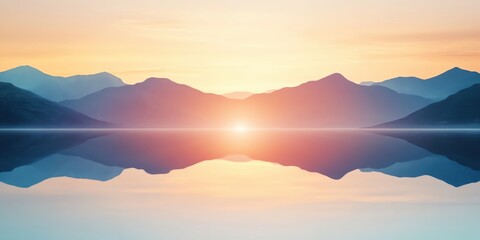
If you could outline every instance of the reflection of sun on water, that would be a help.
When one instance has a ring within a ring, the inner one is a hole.
[[[454,196],[447,186],[444,186],[430,178],[412,179],[399,179],[386,176],[379,173],[363,173],[356,171],[350,173],[339,181],[315,173],[307,172],[296,167],[254,160],[242,162],[235,162],[217,159],[200,162],[184,169],[177,169],[167,174],[149,175],[133,169],[125,170],[121,175],[110,181],[100,184],[96,182],[85,182],[80,180],[64,178],[50,179],[44,184],[40,184],[31,190],[57,197],[58,192],[81,194],[88,196],[103,196],[102,200],[109,206],[115,205],[125,209],[134,206],[137,211],[139,206],[151,208],[162,208],[168,205],[171,209],[188,206],[212,209],[260,209],[264,210],[271,207],[299,205],[311,206],[311,204],[341,203],[346,205],[357,203],[406,203],[422,201],[435,202],[447,196]],[[15,188],[0,185],[3,194],[8,189],[18,194]],[[468,193],[456,189],[458,196]],[[115,202],[111,199],[123,199]],[[401,194],[396,193],[400,190]]]

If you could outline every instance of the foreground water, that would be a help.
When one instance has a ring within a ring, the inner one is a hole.
[[[480,233],[476,221],[480,208],[480,134],[475,132],[427,131],[412,132],[326,131],[249,131],[245,132],[211,131],[69,132],[24,132],[0,132],[0,230],[4,239],[295,239],[476,239]]]

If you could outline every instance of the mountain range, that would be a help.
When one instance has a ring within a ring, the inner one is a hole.
[[[0,73],[0,126],[40,126],[44,127],[87,126],[104,126],[106,121],[122,127],[172,127],[229,128],[238,124],[262,128],[311,128],[334,127],[362,127],[379,125],[385,127],[475,126],[480,124],[480,114],[474,104],[479,101],[480,89],[475,83],[480,81],[480,73],[454,68],[435,77],[424,80],[417,78],[397,78],[378,83],[355,84],[337,73],[318,80],[307,82],[294,87],[289,87],[258,94],[240,93],[221,95],[206,93],[183,84],[179,84],[165,78],[151,78],[133,85],[126,85],[118,78],[106,72],[92,75],[79,75],[65,78],[51,76],[29,66],[21,66]],[[436,103],[432,99],[446,98]]]
[[[42,97],[52,101],[60,101],[68,99],[74,99],[79,98],[107,87],[113,87],[125,85],[122,80],[109,73],[104,72],[90,75],[79,75],[67,77],[52,76],[30,66],[21,66],[0,73],[0,82],[4,82],[11,83],[18,87],[32,92]]]
[[[233,106],[236,100],[226,98],[222,96],[213,94],[207,94],[186,85],[178,84],[168,79],[162,78],[151,78],[140,83],[119,87],[106,88],[97,92],[76,100],[69,100],[61,102],[63,105],[76,110],[94,118],[112,122],[122,126],[147,127],[219,127],[225,119],[224,115],[227,110]]]
[[[421,97],[398,93],[382,86],[362,86],[349,81],[340,74],[333,74],[322,79],[305,83],[296,87],[279,89],[270,93],[255,94],[243,100],[229,99],[219,95],[204,93],[185,85],[179,84],[167,79],[151,78],[143,82],[128,86],[107,88],[79,99],[63,101],[61,104],[94,118],[124,126],[147,127],[231,127],[240,121],[256,127],[361,127],[396,119],[428,105],[431,101]]]
[[[0,82],[0,127],[74,127],[97,126],[107,126],[108,124],[104,122],[98,121],[68,108],[45,99],[28,91],[15,87],[13,84]]]
[[[480,84],[477,84],[470,87],[448,97],[444,100],[434,103],[411,114],[403,118],[382,124],[379,127],[427,127],[480,127],[480,108],[478,104],[480,103]]]
[[[239,108],[243,115],[250,115],[255,118],[260,126],[287,127],[363,127],[373,122],[384,122],[388,119],[396,119],[431,103],[432,101],[418,96],[402,94],[381,86],[363,86],[350,81],[340,74],[336,73],[319,80],[307,82],[298,86],[280,89],[270,93],[256,94],[244,100]]]
[[[441,100],[461,90],[476,84],[480,83],[480,73],[466,70],[456,67],[455,67],[437,76],[427,79],[423,79],[416,77],[399,77],[383,81],[378,83],[366,82],[363,84],[370,85],[375,85],[387,87],[400,93],[416,95],[431,99],[435,101]]]

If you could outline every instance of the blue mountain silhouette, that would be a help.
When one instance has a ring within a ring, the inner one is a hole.
[[[475,85],[470,87],[450,96],[444,100],[431,104],[403,118],[379,125],[381,127],[480,127],[480,108],[478,104],[480,103],[480,84]]]
[[[400,93],[411,94],[420,96],[434,100],[440,100],[444,99],[450,95],[476,84],[480,83],[480,73],[466,70],[456,67],[455,67],[437,76],[427,79],[422,79],[415,77],[399,77],[391,79],[378,83],[373,83],[375,85],[387,87]]]
[[[60,101],[68,99],[74,99],[79,98],[107,87],[123,86],[124,84],[120,79],[110,74],[105,72],[89,75],[79,75],[68,77],[64,77],[52,76],[30,66],[21,66],[0,73],[0,82],[4,82],[11,83],[20,88],[30,91],[51,101]]]
[[[105,122],[98,121],[68,108],[52,102],[30,92],[16,87],[9,83],[0,83],[0,127],[69,127],[102,126],[108,126]]]

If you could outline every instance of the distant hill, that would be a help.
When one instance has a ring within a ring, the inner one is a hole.
[[[295,87],[281,89],[270,93],[256,94],[244,100],[229,99],[219,95],[204,93],[185,85],[179,84],[167,79],[152,78],[134,85],[105,89],[76,100],[63,101],[64,105],[95,118],[123,125],[143,127],[230,127],[237,122],[243,122],[253,127],[351,127],[366,126],[399,118],[428,105],[431,101],[417,96],[400,94],[382,86],[362,86],[349,81],[338,73],[316,81],[312,81]]]
[[[238,99],[240,100],[245,99],[251,96],[257,94],[255,93],[244,91],[238,91],[236,92],[232,92],[223,94],[222,96],[232,99]],[[263,93],[270,93],[275,91],[277,90],[274,89],[266,91]]]
[[[420,96],[434,100],[440,100],[444,99],[450,95],[476,84],[480,83],[480,73],[461,69],[456,67],[445,72],[435,77],[427,79],[422,79],[415,77],[399,77],[373,84],[375,85],[387,87],[400,93],[412,94],[415,95]]]
[[[376,84],[378,82],[370,81],[364,81],[366,82],[361,82],[360,85],[367,86],[371,86]]]
[[[229,99],[219,95],[205,93],[190,87],[186,85],[178,84],[168,79],[162,78],[149,78],[143,82],[131,85],[120,87],[107,88],[77,100],[72,100],[61,102],[61,104],[98,119],[115,123],[125,126],[148,127],[217,127],[224,122],[226,116],[236,100]]]
[[[86,116],[75,111],[45,99],[39,96],[25,90],[16,87],[12,84],[8,83],[0,83],[0,127],[74,127],[97,126],[106,126],[106,122],[101,122]]]
[[[379,127],[480,127],[480,84],[477,84],[450,96],[444,100],[434,103],[411,114],[406,117],[379,125]]]
[[[362,127],[374,122],[381,122],[385,119],[393,119],[406,115],[431,103],[431,101],[421,97],[411,95],[401,94],[381,86],[364,86],[353,83],[340,74],[337,73],[318,80],[305,83],[295,87],[285,88],[266,94],[256,94],[243,101],[242,107],[244,112],[250,114],[257,119],[258,124],[262,126],[295,127]]]
[[[52,101],[60,101],[68,99],[76,99],[97,91],[107,87],[113,87],[126,85],[120,79],[110,74],[105,72],[89,75],[79,75],[68,77],[64,77],[52,76],[42,72],[30,66],[21,66],[0,73],[0,82],[4,82],[11,83],[18,87],[32,92],[42,97]]]

